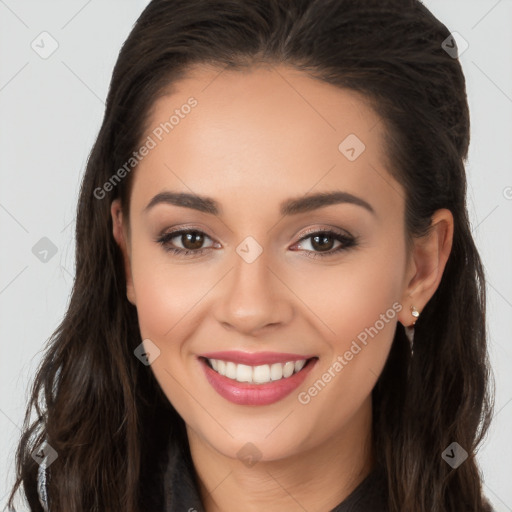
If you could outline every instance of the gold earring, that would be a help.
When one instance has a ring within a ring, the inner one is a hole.
[[[417,320],[417,318],[421,315],[415,306],[410,306],[411,311],[411,315],[416,319],[413,323],[412,325],[414,326]]]
[[[415,354],[413,348],[414,342],[415,327],[416,319],[421,315],[415,306],[410,306],[411,314],[415,319],[415,320],[411,326],[405,326],[405,332],[410,343],[411,351],[411,355]]]

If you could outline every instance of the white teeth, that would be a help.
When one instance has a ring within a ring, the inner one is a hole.
[[[253,372],[252,380],[256,383],[262,383],[269,382],[271,377],[270,370],[270,366],[268,365],[260,365],[262,366],[258,366],[254,367]]]
[[[283,365],[280,363],[275,363],[271,365],[270,370],[270,377],[272,381],[280,380],[283,376]]]
[[[213,359],[208,359],[213,369],[223,376],[239,382],[244,382],[262,384],[287,378],[303,369],[307,360],[291,361],[284,363],[278,363],[255,366],[251,366],[243,364],[236,364],[230,361],[226,361]]]
[[[283,368],[283,377],[286,378],[291,376],[294,372],[294,362],[286,362]]]
[[[306,361],[304,360],[299,360],[301,361],[296,361],[294,367],[296,373],[300,371],[304,366]]]
[[[236,366],[236,380],[240,382],[251,382],[252,380],[252,367],[247,365],[239,364],[237,365]]]
[[[235,379],[237,375],[237,368],[235,363],[231,362],[226,362],[225,365],[225,376],[231,379]]]

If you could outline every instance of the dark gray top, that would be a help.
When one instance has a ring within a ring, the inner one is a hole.
[[[148,512],[205,512],[202,503],[188,444],[184,446],[171,449],[171,444],[167,450],[161,452],[160,460],[155,464],[153,474],[148,473],[141,477],[141,510]],[[385,471],[375,468],[356,488],[349,496],[335,507],[331,512],[388,512],[387,503],[388,492]],[[39,499],[44,511],[51,512],[48,502],[46,483],[46,466],[42,463],[39,467],[37,482]],[[496,512],[484,495],[484,511],[489,512]]]
[[[189,453],[184,450],[170,450],[166,472],[164,476],[164,497],[165,505],[163,511],[168,512],[204,512],[203,506],[192,463]],[[330,512],[387,512],[387,483],[385,475],[382,471],[374,469],[357,487],[346,499]]]

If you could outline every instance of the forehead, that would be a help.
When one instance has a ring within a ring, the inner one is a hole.
[[[385,151],[382,134],[384,126],[377,115],[368,105],[362,94],[325,83],[287,66],[259,66],[236,71],[202,65],[192,68],[185,78],[175,83],[170,93],[159,98],[153,106],[144,138],[151,138],[155,145],[140,162],[135,172],[132,202],[141,210],[152,196],[165,188],[207,195],[231,201],[234,208],[243,206],[234,203],[235,196],[247,206],[252,202],[261,204],[261,198],[279,201],[287,197],[334,189],[371,196],[382,203],[397,201],[397,187],[388,185],[392,179],[385,168]]]

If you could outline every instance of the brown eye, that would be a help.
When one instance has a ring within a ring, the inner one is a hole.
[[[312,241],[311,245],[315,250],[324,251],[329,251],[332,247],[335,241],[331,236],[324,234],[320,235],[317,235],[310,237]]]
[[[200,232],[195,231],[189,232],[182,234],[180,239],[185,249],[196,250],[200,248],[204,242],[204,234]]]
[[[306,256],[313,258],[319,258],[333,256],[357,245],[357,239],[354,237],[345,233],[329,230],[319,231],[309,233],[308,235],[301,238],[298,245],[302,249],[304,249],[304,240],[312,240],[308,243],[312,248],[305,250]],[[339,244],[337,248],[332,248],[337,241]]]
[[[163,246],[164,250],[182,256],[192,255],[196,256],[202,254],[212,248],[213,244],[207,247],[202,247],[206,239],[211,239],[204,233],[198,230],[187,229],[189,230],[179,230],[163,234],[155,241]],[[179,246],[180,243],[182,247]]]

